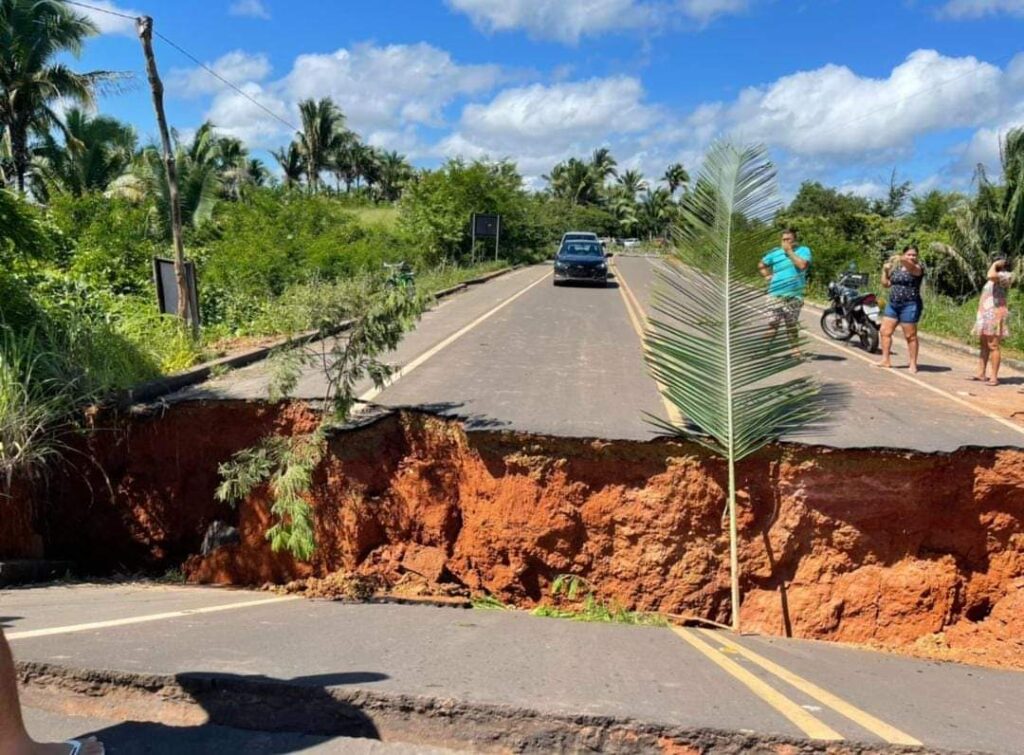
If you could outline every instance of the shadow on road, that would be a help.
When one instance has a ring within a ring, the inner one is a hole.
[[[192,726],[174,726],[162,723],[129,720],[91,733],[104,742],[108,753],[142,753],[158,755],[239,753],[273,755],[303,751],[336,737],[380,740],[380,735],[374,722],[358,708],[331,694],[331,688],[351,684],[364,684],[387,679],[387,674],[372,672],[349,672],[299,677],[286,681],[259,675],[238,675],[215,673],[182,673],[174,678],[208,717],[204,723]]]

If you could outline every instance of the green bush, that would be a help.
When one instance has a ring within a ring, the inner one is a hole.
[[[100,194],[89,194],[77,198],[67,195],[55,196],[49,208],[50,219],[62,238],[62,258],[70,275],[81,277],[113,293],[126,294],[143,294],[151,290],[151,265],[153,256],[169,257],[172,251],[153,231],[153,211],[151,207],[117,198],[107,198]]]

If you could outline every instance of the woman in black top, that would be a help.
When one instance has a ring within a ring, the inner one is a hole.
[[[917,373],[919,344],[917,334],[917,327],[924,310],[920,292],[925,269],[920,262],[917,246],[909,245],[903,249],[902,254],[895,256],[883,266],[882,285],[890,291],[880,331],[883,358],[876,365],[885,368],[891,367],[891,349],[894,332],[897,324],[901,326],[907,342],[909,359],[909,372]]]

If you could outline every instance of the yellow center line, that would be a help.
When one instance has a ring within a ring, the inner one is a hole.
[[[300,596],[285,596],[247,601],[193,609],[189,609],[117,619],[9,633],[5,635],[9,640],[29,639],[138,624],[189,616],[205,614],[278,603],[300,599]]]
[[[844,739],[841,735],[816,717],[713,647],[700,640],[686,628],[673,626],[672,630],[685,641],[722,669],[731,675],[797,727],[809,738],[820,740],[838,741]]]
[[[365,404],[377,398],[382,392],[467,333],[547,279],[554,273],[550,271],[544,275],[454,333],[446,338],[393,373],[387,383],[381,388],[374,387],[358,397],[357,401]],[[356,407],[356,414],[366,407]]]
[[[645,326],[647,319],[643,309],[639,303],[626,282],[623,274],[618,266],[613,263],[617,281],[630,320],[641,341],[645,353],[648,353],[648,347],[645,336]],[[679,408],[665,396],[664,386],[656,380],[658,391],[670,421],[675,427],[682,427],[684,423]]]
[[[841,698],[760,655],[725,635],[711,630],[701,629],[704,634],[744,657],[814,699],[822,703],[891,744],[921,746],[922,742],[849,703]]]

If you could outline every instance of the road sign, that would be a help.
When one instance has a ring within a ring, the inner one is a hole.
[[[500,215],[495,214],[473,213],[471,219],[472,253],[473,259],[475,262],[476,248],[475,244],[477,238],[495,238],[495,259],[498,259],[498,252],[500,235],[501,219]]]
[[[477,238],[497,238],[500,231],[500,216],[495,214],[473,213],[473,235]]]
[[[177,286],[173,260],[155,257],[153,260],[154,276],[160,313],[176,315],[178,305]],[[186,287],[189,299],[188,316],[188,323],[194,327],[199,326],[199,318],[198,297],[194,263],[186,261],[185,268]]]

